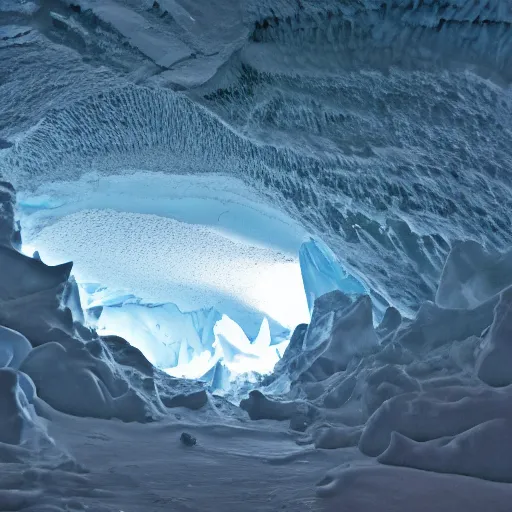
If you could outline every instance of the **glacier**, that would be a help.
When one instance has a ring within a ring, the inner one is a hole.
[[[450,512],[509,512],[512,499],[511,405],[512,201],[512,8],[509,1],[243,0],[4,0],[0,2],[0,510],[134,512],[149,510],[257,511]],[[194,447],[182,444],[183,433],[197,439]]]

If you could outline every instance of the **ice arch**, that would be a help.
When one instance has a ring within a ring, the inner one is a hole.
[[[270,206],[252,190],[237,179],[210,175],[170,176],[140,171],[122,176],[101,177],[90,175],[77,182],[50,184],[33,194],[21,193],[18,204],[24,235],[24,252],[31,254],[36,250],[44,262],[55,264],[74,259],[74,271],[89,321],[105,335],[119,335],[141,350],[152,364],[180,377],[203,378],[221,361],[233,375],[249,371],[270,372],[282,354],[292,331],[297,325],[309,321],[308,301],[332,289],[343,289],[351,293],[365,293],[364,286],[346,274],[335,257],[324,244],[311,238],[301,224]]]

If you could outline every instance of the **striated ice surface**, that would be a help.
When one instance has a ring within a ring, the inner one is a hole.
[[[493,248],[504,248],[510,241],[510,126],[512,99],[509,86],[510,10],[503,2],[470,5],[456,2],[437,8],[433,5],[359,3],[349,6],[312,3],[280,3],[236,5],[233,17],[213,16],[223,26],[245,26],[245,39],[226,30],[208,31],[217,48],[230,48],[233,53],[208,57],[205,46],[195,48],[196,58],[176,66],[219,58],[225,59],[205,84],[186,91],[164,73],[180,74],[178,68],[155,74],[155,57],[121,42],[127,39],[107,19],[95,26],[90,13],[62,12],[86,30],[87,36],[53,26],[37,32],[38,46],[9,45],[1,54],[8,72],[1,75],[1,118],[0,137],[11,144],[0,152],[1,170],[23,193],[40,194],[36,189],[53,181],[77,180],[94,170],[100,178],[145,169],[172,175],[187,173],[222,174],[237,178],[298,221],[316,238],[324,240],[350,274],[360,276],[367,286],[386,301],[412,314],[422,300],[432,300],[452,240],[469,238]],[[169,8],[182,31],[180,41],[192,45],[206,19],[190,13],[194,8],[174,1]],[[169,17],[122,2],[111,3],[133,11],[157,32],[176,33]],[[221,39],[230,35],[233,45],[223,45]],[[188,27],[187,12],[198,22]]]

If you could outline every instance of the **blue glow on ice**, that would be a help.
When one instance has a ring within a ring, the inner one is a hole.
[[[21,197],[21,213],[26,244],[23,250],[31,255],[36,247],[46,263],[54,264],[73,259],[75,276],[80,285],[82,303],[90,310],[103,308],[99,318],[91,316],[100,333],[119,335],[142,351],[153,365],[177,377],[205,378],[213,388],[224,386],[241,374],[268,374],[283,354],[292,331],[299,323],[307,323],[316,298],[337,288],[350,295],[366,293],[365,287],[345,270],[331,250],[320,240],[310,238],[302,227],[258,198],[240,182],[227,177],[197,176],[163,176],[152,173],[136,173],[128,177],[86,178],[78,184],[51,184],[52,191]]]
[[[358,280],[347,272],[343,267],[332,251],[323,242],[311,238],[310,240],[303,243],[300,249],[299,254],[300,265],[309,311],[312,312],[315,300],[322,295],[335,290],[339,290],[351,296],[364,294],[368,292],[364,285]]]

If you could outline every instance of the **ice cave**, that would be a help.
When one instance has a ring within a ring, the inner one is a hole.
[[[511,0],[342,0],[0,0],[0,511],[53,512],[279,512],[511,512],[512,506],[512,5]]]

